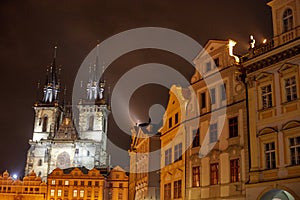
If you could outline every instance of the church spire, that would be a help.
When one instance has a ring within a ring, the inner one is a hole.
[[[43,103],[47,103],[58,102],[59,98],[60,86],[59,74],[60,76],[60,69],[57,68],[56,63],[57,50],[57,46],[54,47],[54,52],[53,61],[50,67],[50,68],[47,69],[47,73],[46,82],[44,86],[44,90]]]
[[[98,100],[102,100],[104,97],[103,95],[105,82],[103,78],[103,74],[102,72],[102,77],[100,78],[99,63],[99,43],[98,43],[96,48],[95,64],[91,65],[89,69],[89,79],[87,85],[87,100],[98,101]],[[100,81],[99,82],[99,77],[100,79]]]

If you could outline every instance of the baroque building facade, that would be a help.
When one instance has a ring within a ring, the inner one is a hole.
[[[129,200],[147,199],[151,199],[156,200],[160,199],[160,187],[159,183],[160,175],[160,134],[157,129],[158,125],[152,124],[147,123],[147,124],[138,125],[133,127],[131,131],[132,132],[130,149],[128,150],[130,158],[130,164],[129,187]]]
[[[42,181],[41,177],[39,177],[33,172],[32,172],[27,176],[25,176],[22,180],[11,177],[7,170],[1,175],[0,176],[0,199],[7,200],[46,200],[47,190],[47,185],[46,183]]]
[[[186,109],[187,117],[185,124],[186,130],[185,135],[187,143],[185,170],[186,176],[185,186],[186,192],[185,199],[226,199],[230,198],[235,199],[245,199],[245,184],[247,180],[247,128],[246,105],[244,84],[235,77],[237,68],[236,61],[232,53],[233,50],[232,41],[216,40],[209,40],[203,49],[195,59],[194,62],[196,70],[191,80],[191,88],[196,94],[190,101]]]
[[[249,53],[243,57],[242,68],[247,75],[247,79],[249,102],[249,116],[251,120],[249,125],[250,133],[250,145],[249,150],[251,151],[250,160],[250,179],[246,187],[247,199],[287,199],[289,200],[300,199],[300,113],[300,81],[299,77],[300,73],[300,0],[272,0],[267,4],[272,8],[273,24],[273,30],[274,36],[272,40],[266,43],[250,48]]]
[[[110,110],[105,98],[104,97],[105,81],[101,78],[99,82],[98,73],[99,69],[98,58],[96,54],[95,63],[90,69],[89,76],[86,87],[86,97],[80,100],[77,105],[78,111],[78,124],[74,124],[74,117],[69,106],[64,105],[64,100],[59,99],[61,90],[60,71],[56,63],[56,46],[55,49],[54,58],[51,65],[47,70],[46,82],[43,88],[43,95],[42,99],[36,102],[33,107],[35,112],[33,136],[29,141],[30,147],[27,156],[27,161],[25,169],[25,174],[29,174],[33,170],[41,177],[45,180],[50,172],[56,168],[64,169],[72,167],[80,167],[85,166],[87,169],[109,167],[109,159],[106,151],[107,133],[107,120]]]

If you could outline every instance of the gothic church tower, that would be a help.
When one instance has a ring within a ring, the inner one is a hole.
[[[58,167],[62,169],[73,167],[85,167],[89,169],[96,168],[105,168],[109,167],[109,160],[106,151],[107,129],[107,119],[110,112],[104,96],[105,82],[102,78],[99,85],[98,76],[98,55],[95,59],[94,69],[90,69],[90,76],[86,88],[86,97],[80,101],[77,107],[79,111],[78,122],[78,131],[75,127],[70,105],[66,106],[59,98],[61,89],[60,76],[60,71],[56,64],[56,52],[57,48],[55,46],[53,62],[47,71],[46,81],[43,90],[43,98],[34,104],[35,115],[33,137],[29,142],[30,146],[27,156],[27,161],[25,169],[25,174],[29,174],[33,170],[41,177],[45,180],[48,174]]]

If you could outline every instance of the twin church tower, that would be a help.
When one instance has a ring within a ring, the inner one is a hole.
[[[108,116],[110,112],[107,100],[104,96],[105,92],[105,82],[103,78],[99,79],[99,74],[96,73],[99,71],[98,56],[96,54],[94,66],[90,70],[85,90],[85,97],[81,99],[77,106],[78,112],[78,116],[73,116],[71,106],[65,104],[64,100],[60,99],[61,88],[60,75],[60,70],[56,63],[56,51],[57,47],[54,48],[54,58],[52,64],[47,70],[46,82],[43,88],[43,97],[34,104],[35,117],[34,122],[33,138],[29,140],[30,147],[27,154],[27,161],[25,169],[25,174],[29,174],[32,170],[44,179],[57,167],[63,169],[74,167],[85,167],[89,169],[96,168],[107,168],[110,166],[109,157],[106,151]]]

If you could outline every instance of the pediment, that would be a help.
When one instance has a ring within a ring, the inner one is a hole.
[[[259,74],[255,79],[257,81],[264,80],[262,79],[267,79],[272,80],[273,76],[273,74],[271,73],[265,72],[263,72]]]
[[[286,63],[282,65],[278,71],[279,74],[283,74],[293,71],[297,71],[298,65],[291,63]]]
[[[257,135],[259,136],[268,134],[273,133],[277,133],[278,131],[276,128],[272,127],[265,127],[267,128],[263,128],[263,129],[259,131]]]
[[[282,128],[282,130],[287,130],[291,128],[298,127],[300,127],[300,121],[294,120],[292,121],[290,121],[285,124]]]

